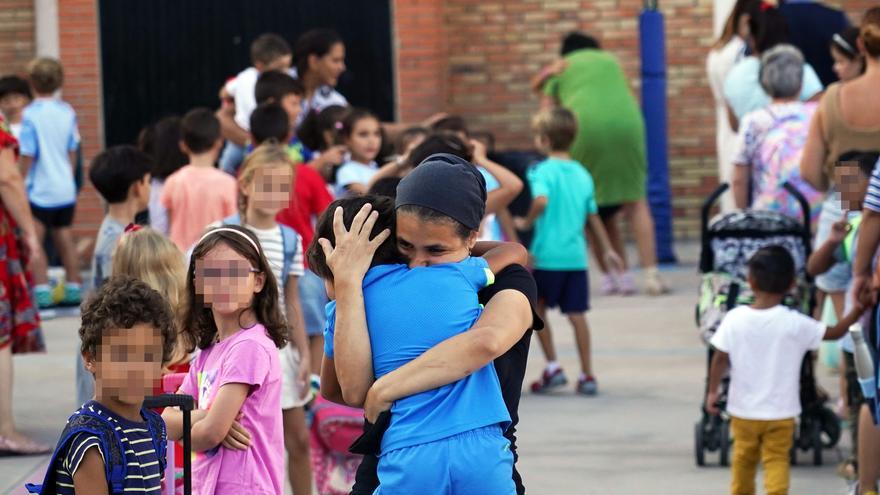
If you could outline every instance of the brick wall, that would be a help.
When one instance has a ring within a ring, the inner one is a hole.
[[[0,67],[3,74],[12,73],[23,74],[27,63],[32,57],[35,50],[34,19],[33,0],[0,0]]]

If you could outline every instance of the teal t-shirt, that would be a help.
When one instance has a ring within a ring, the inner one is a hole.
[[[583,270],[588,267],[587,244],[584,230],[586,226],[588,215],[597,213],[594,184],[590,173],[577,161],[549,158],[534,166],[526,175],[534,198],[545,196],[548,201],[546,209],[536,222],[535,233],[530,249],[536,269],[549,270]]]

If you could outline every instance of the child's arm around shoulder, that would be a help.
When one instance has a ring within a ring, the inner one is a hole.
[[[479,251],[481,257],[488,263],[490,270],[494,273],[498,273],[509,266],[514,265],[527,265],[529,261],[529,254],[525,247],[518,243],[510,242],[482,242],[477,244],[472,251],[476,254]]]

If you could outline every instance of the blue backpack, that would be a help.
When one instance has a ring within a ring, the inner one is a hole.
[[[122,443],[120,433],[109,419],[90,410],[87,403],[69,418],[54,452],[51,457],[43,483],[39,485],[29,483],[25,486],[29,494],[57,494],[57,476],[55,464],[59,455],[75,435],[85,433],[95,436],[99,439],[105,462],[105,472],[111,495],[123,495],[127,469],[127,461],[125,455],[125,448]],[[166,429],[164,421],[158,413],[147,409],[142,409],[141,414],[146,419],[153,445],[159,459],[160,472],[164,472],[166,465]]]
[[[292,261],[296,254],[297,250],[301,245],[301,237],[291,228],[283,224],[279,224],[282,234],[282,239],[284,259],[281,275],[281,281],[282,286],[286,284],[292,267]],[[224,219],[221,223],[229,225],[241,226],[241,219],[238,213]]]

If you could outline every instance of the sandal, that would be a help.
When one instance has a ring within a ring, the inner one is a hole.
[[[16,441],[0,436],[0,456],[26,456],[47,454],[52,452],[52,447],[44,444],[39,443],[29,439],[25,439],[25,441]]]

